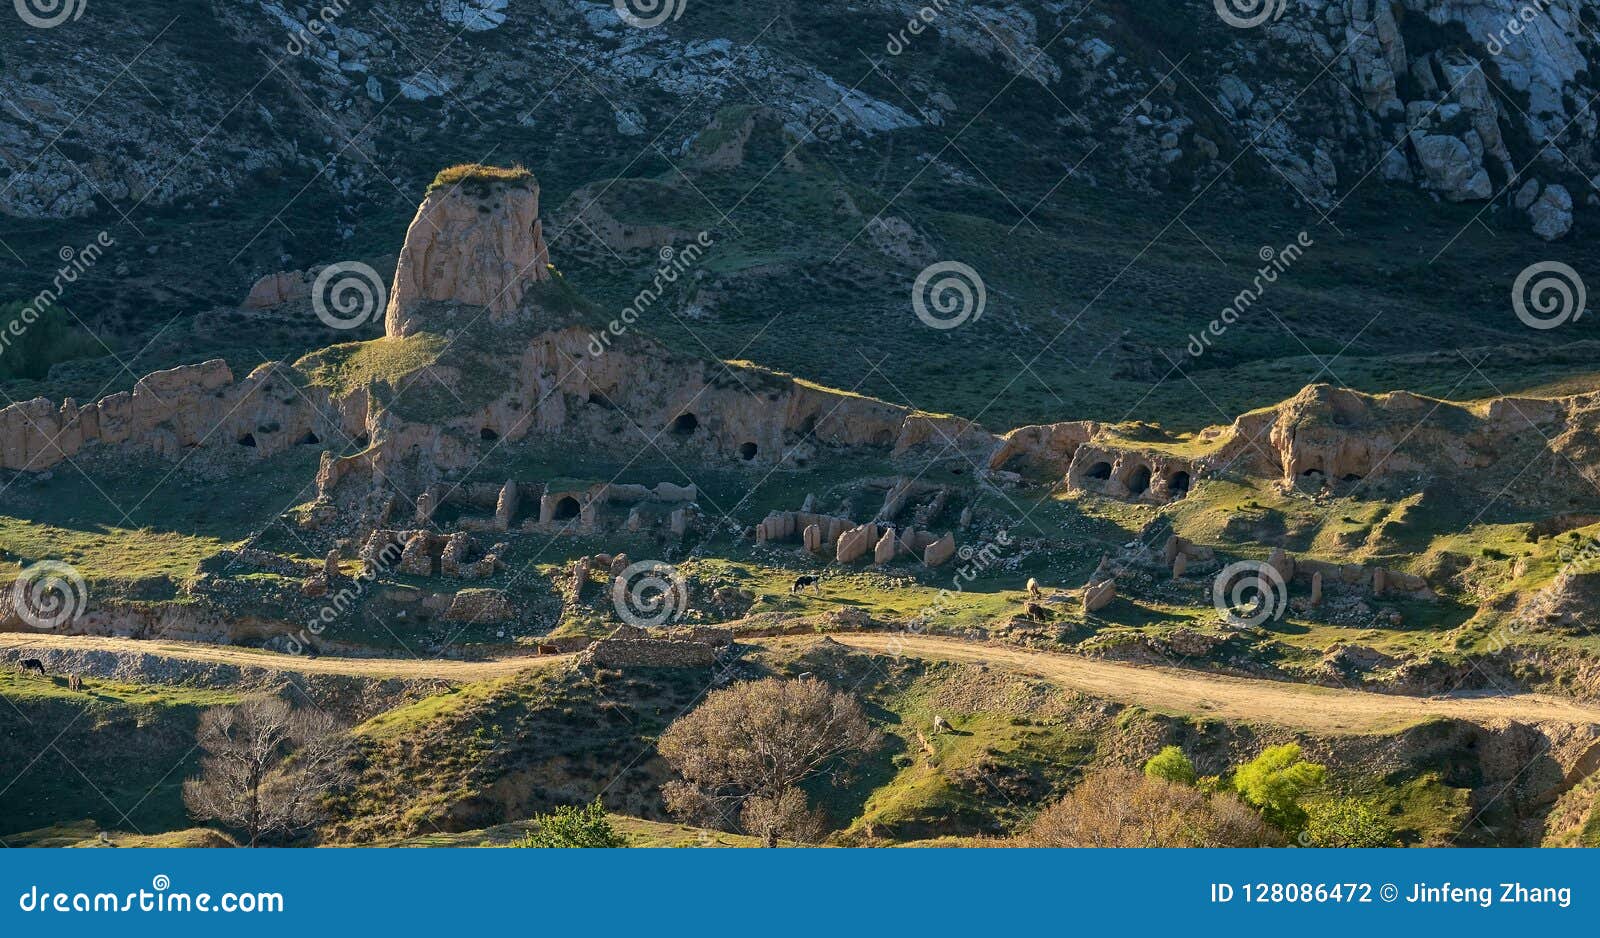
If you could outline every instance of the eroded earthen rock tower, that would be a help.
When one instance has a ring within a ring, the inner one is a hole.
[[[446,301],[488,307],[491,320],[499,323],[516,311],[530,283],[549,279],[548,255],[539,218],[539,186],[533,175],[526,170],[465,166],[443,171],[430,189],[408,229],[397,266],[386,315],[386,333],[396,338],[425,328],[415,314],[424,301]]]

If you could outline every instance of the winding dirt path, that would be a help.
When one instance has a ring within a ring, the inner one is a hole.
[[[1435,716],[1480,721],[1507,719],[1600,725],[1600,707],[1538,694],[1502,695],[1463,694],[1440,698],[1425,698],[1365,692],[1267,680],[1232,677],[1174,668],[1140,665],[949,638],[865,633],[831,634],[832,640],[862,651],[899,654],[922,659],[985,664],[1011,672],[1035,676],[1082,693],[1173,714],[1282,725],[1322,733],[1372,733],[1393,731]],[[484,680],[568,662],[574,655],[514,656],[478,661],[422,659],[293,656],[238,647],[176,641],[0,632],[0,649],[26,656],[25,649],[96,650],[149,655],[306,674],[334,674],[374,678],[433,679],[461,682]],[[778,638],[754,640],[779,644],[796,639]]]
[[[69,636],[34,633],[0,633],[0,649],[15,649],[26,658],[26,649],[73,651],[103,650],[124,654],[137,654],[306,674],[332,674],[384,679],[433,679],[468,682],[509,675],[570,660],[573,655],[515,656],[477,661],[429,658],[376,658],[290,655],[248,648],[157,639],[150,640],[97,636]]]
[[[1325,733],[1369,733],[1393,731],[1435,716],[1480,721],[1506,719],[1600,725],[1600,707],[1537,694],[1501,695],[1458,695],[1436,699],[1374,693],[1275,681],[1232,677],[1172,668],[1138,665],[938,637],[851,633],[831,635],[836,642],[861,650],[898,653],[917,658],[968,663],[983,662],[997,668],[1035,676],[1090,695],[1125,702],[1167,713],[1282,725]]]

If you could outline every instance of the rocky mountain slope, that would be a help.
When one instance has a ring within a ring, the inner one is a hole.
[[[1196,409],[1175,362],[1228,414],[1290,396],[1313,373],[1290,360],[1345,351],[1339,379],[1367,391],[1391,390],[1394,353],[1550,342],[1509,315],[1509,285],[1528,263],[1558,259],[1584,270],[1591,251],[1580,232],[1594,199],[1593,3],[1560,0],[1522,22],[1512,1],[1269,4],[1277,19],[1241,28],[1204,0],[1093,4],[951,2],[930,7],[903,2],[691,6],[649,29],[629,24],[611,5],[585,0],[315,4],[184,2],[131,2],[49,30],[5,18],[0,66],[0,300],[34,298],[65,255],[107,230],[117,243],[61,300],[125,362],[73,363],[90,389],[200,358],[196,345],[252,366],[326,343],[298,319],[270,319],[243,350],[236,321],[207,319],[212,306],[236,307],[262,276],[362,259],[387,275],[399,240],[437,167],[464,161],[537,164],[549,217],[546,238],[579,288],[605,306],[627,307],[656,274],[655,252],[707,238],[710,258],[659,298],[647,329],[843,387],[978,419],[987,406],[1006,424],[1122,415],[1141,405],[1167,424]],[[989,315],[952,334],[923,329],[901,314],[918,270],[951,259],[971,265],[988,285]],[[1316,245],[1256,311],[1260,326],[1196,357],[1183,350],[1250,282],[1261,257],[1299,232]],[[1527,385],[1526,376],[1492,362],[1466,386],[1486,395]],[[1399,366],[1442,394],[1458,381],[1453,368],[1424,360]],[[803,338],[822,326],[866,356],[819,356]],[[885,357],[927,363],[890,384],[866,366]],[[977,360],[971,385],[952,386],[956,359]]]

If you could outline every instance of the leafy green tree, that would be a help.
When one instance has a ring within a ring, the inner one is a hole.
[[[1303,760],[1301,746],[1292,743],[1267,748],[1255,759],[1240,767],[1235,774],[1234,787],[1243,799],[1260,810],[1268,822],[1287,832],[1297,832],[1306,825],[1306,812],[1299,803],[1304,794],[1321,786],[1326,779],[1326,767]]]
[[[616,831],[609,821],[601,801],[597,799],[586,807],[563,806],[550,813],[536,816],[537,827],[515,846],[529,848],[620,848],[629,846],[624,837]]]
[[[1194,765],[1177,745],[1166,747],[1144,765],[1144,773],[1148,778],[1164,780],[1176,784],[1195,786],[1197,777]]]
[[[97,342],[75,324],[64,310],[52,306],[38,311],[21,302],[0,304],[0,379],[43,379],[48,376],[51,366],[59,362],[90,356],[101,350]]]
[[[1397,833],[1380,812],[1369,804],[1349,797],[1311,803],[1305,808],[1307,819],[1302,841],[1310,846],[1323,847],[1366,848],[1391,847],[1397,844]]]

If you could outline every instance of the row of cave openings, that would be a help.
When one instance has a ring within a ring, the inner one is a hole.
[[[1151,488],[1152,472],[1149,466],[1139,465],[1129,476],[1125,484],[1130,494],[1134,496],[1142,495]],[[1191,474],[1185,470],[1176,470],[1167,477],[1167,491],[1172,498],[1180,498],[1185,496],[1191,487],[1192,479]],[[1112,473],[1112,463],[1102,460],[1091,465],[1084,477],[1103,481],[1110,481]]]
[[[308,430],[303,436],[296,441],[296,445],[321,445],[322,439],[314,432]],[[248,448],[255,448],[258,444],[253,432],[246,432],[236,439],[237,444]],[[365,436],[355,441],[362,446],[366,445]]]
[[[1300,474],[1301,478],[1309,482],[1317,483],[1325,480],[1326,476],[1322,469],[1315,467],[1305,469]],[[1364,478],[1361,474],[1351,472],[1343,475],[1339,481],[1347,483],[1359,482]]]
[[[700,424],[698,417],[692,412],[685,412],[675,417],[669,427],[669,431],[675,436],[682,438],[687,438],[693,436],[699,428]],[[746,441],[739,445],[738,452],[741,459],[745,461],[753,461],[758,454],[759,448],[754,441]]]
[[[683,438],[691,437],[699,428],[699,418],[693,412],[685,412],[675,417],[668,429],[675,436]],[[759,446],[752,441],[745,441],[738,448],[739,456],[745,461],[753,461],[759,453]],[[482,427],[479,434],[481,441],[491,442],[499,439],[499,434],[490,427]],[[592,403],[604,400],[603,395],[595,394],[590,399]]]

